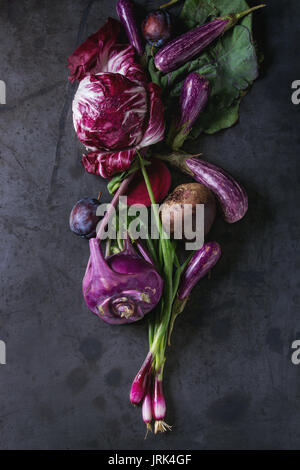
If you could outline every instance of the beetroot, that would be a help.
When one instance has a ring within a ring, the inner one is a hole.
[[[171,183],[171,178],[170,171],[164,163],[154,158],[150,159],[151,165],[147,167],[147,171],[150,181],[155,199],[157,203],[161,202],[167,195],[169,191]],[[142,173],[139,171],[130,184],[127,195],[127,201],[128,205],[139,204],[150,206],[151,203]]]

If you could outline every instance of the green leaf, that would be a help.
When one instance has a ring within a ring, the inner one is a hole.
[[[185,307],[188,300],[188,297],[180,301],[177,297],[173,304],[168,333],[168,344],[170,347],[171,343],[171,337],[173,330],[175,321],[178,315],[182,313]]]
[[[210,80],[211,92],[208,105],[193,127],[190,137],[197,137],[203,132],[210,134],[215,133],[222,129],[230,127],[238,121],[239,106],[242,98],[258,75],[258,59],[252,35],[252,15],[248,15],[232,29],[228,31],[209,47],[205,49],[200,56],[174,71],[164,75],[159,72],[155,75],[156,81],[162,88],[166,105],[166,116],[174,116],[174,106],[178,101],[184,80],[190,72],[196,72],[206,76]],[[241,11],[249,8],[245,0],[186,0],[181,13],[181,19],[189,29],[218,17]],[[153,57],[148,61],[151,63],[152,74],[155,69]]]
[[[237,121],[239,117],[239,109],[241,98],[239,98],[232,103],[230,107],[225,108],[221,109],[214,109],[212,105],[199,119],[193,128],[190,134],[189,138],[197,138],[203,132],[209,134],[213,134],[219,131],[219,130],[228,128],[234,125]]]
[[[147,44],[145,50],[145,54],[144,56],[147,63],[148,71],[150,75],[151,79],[151,81],[160,86],[162,86],[161,83],[161,78],[162,74],[155,66],[154,62],[154,58],[156,50],[154,47]]]
[[[183,7],[180,15],[186,26],[189,29],[193,28],[198,25],[202,24],[208,20],[219,16],[220,10],[216,7],[217,2],[213,0],[186,0]]]

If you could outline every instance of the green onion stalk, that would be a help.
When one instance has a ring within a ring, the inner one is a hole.
[[[144,418],[148,430],[150,425],[149,421],[150,407],[152,407],[153,416],[155,421],[154,429],[156,434],[158,432],[163,432],[172,428],[164,420],[166,413],[166,408],[162,385],[164,367],[166,356],[166,348],[170,340],[171,329],[170,328],[174,321],[174,307],[181,275],[187,264],[190,258],[181,266],[176,253],[176,247],[174,241],[170,240],[163,228],[159,214],[158,207],[155,200],[149,178],[142,157],[138,154],[141,169],[151,202],[153,214],[159,235],[159,242],[158,250],[160,254],[157,267],[164,279],[164,291],[161,299],[149,323],[149,351],[141,368],[133,381],[130,393],[130,400],[134,405],[139,404],[143,399],[143,417],[147,416],[147,422]],[[152,406],[149,401],[149,382],[152,382]],[[148,240],[148,246],[153,253],[152,241]]]

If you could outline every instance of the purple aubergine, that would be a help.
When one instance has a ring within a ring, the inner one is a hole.
[[[193,288],[198,282],[202,278],[210,271],[220,258],[221,254],[221,250],[220,245],[216,242],[206,242],[200,249],[196,251],[183,274],[182,274],[180,287],[178,291],[178,298],[182,300],[186,299],[189,295]]]
[[[149,44],[156,47],[160,47],[166,43],[170,39],[172,30],[171,25],[171,19],[170,14],[166,11],[158,10],[149,13],[146,17],[142,25],[142,32],[145,39]]]
[[[90,198],[83,198],[76,203],[72,209],[70,215],[69,219],[69,223],[71,231],[77,235],[88,239],[96,236],[96,228],[101,218],[100,216],[97,216],[97,210],[100,203],[99,200]]]
[[[83,293],[86,303],[90,310],[106,322],[110,324],[118,324],[131,323],[141,319],[156,306],[160,299],[163,287],[163,283],[162,279],[154,267],[141,258],[132,247],[128,248],[129,240],[125,250],[106,259],[104,259],[98,238],[94,238],[89,241],[90,247],[90,256],[85,275],[83,279]]]
[[[192,126],[198,117],[200,113],[205,107],[207,103],[210,91],[210,85],[208,80],[203,76],[197,73],[190,73],[186,78],[183,85],[180,98],[180,108],[181,112],[179,124],[181,126],[185,126],[187,130],[190,130]]]
[[[241,19],[256,9],[264,7],[266,5],[259,5],[235,14],[231,14],[217,18],[186,33],[171,41],[165,46],[159,50],[155,57],[155,64],[156,68],[164,73],[170,72],[176,69],[199,54],[202,50],[214,41],[218,37],[237,23]]]
[[[233,177],[220,168],[212,164],[197,158],[193,158],[184,160],[186,165],[197,182],[201,183],[210,189],[215,195],[219,201],[224,219],[229,223],[233,223],[238,221],[244,217],[248,209],[248,198],[245,190]]]
[[[116,7],[117,13],[125,29],[128,38],[130,43],[134,48],[139,56],[142,56],[144,52],[140,32],[137,23],[135,13],[135,6],[132,0],[119,0]]]
[[[168,142],[174,150],[180,149],[191,130],[193,125],[202,111],[204,110],[207,104],[210,93],[210,85],[208,80],[203,76],[192,71],[186,78],[182,87],[180,99],[180,103],[179,116],[171,128],[168,138]]]

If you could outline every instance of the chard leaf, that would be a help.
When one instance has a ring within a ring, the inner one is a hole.
[[[149,57],[148,65],[151,70],[151,75],[162,88],[164,93],[164,100],[167,104],[167,115],[172,115],[172,108],[177,101],[185,78],[191,72],[197,72],[205,76],[209,79],[211,87],[211,93],[207,107],[194,125],[190,137],[196,138],[203,132],[210,134],[216,133],[222,129],[230,127],[238,121],[239,106],[242,98],[249,87],[258,76],[258,60],[252,34],[252,15],[248,15],[234,27],[217,40],[198,57],[174,71],[164,75],[155,70],[153,57]],[[214,18],[249,8],[245,0],[186,0],[181,13],[181,19],[189,30]]]

